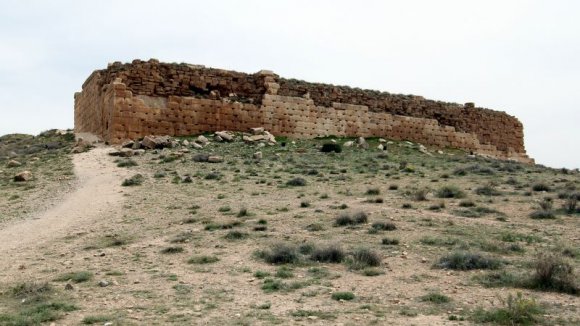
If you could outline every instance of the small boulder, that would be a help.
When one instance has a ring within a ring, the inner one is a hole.
[[[102,287],[106,287],[110,285],[110,283],[108,281],[104,280],[100,280],[98,283],[99,286]]]
[[[209,141],[205,136],[201,135],[199,135],[196,140],[196,142],[201,144],[204,145],[208,143],[209,143]]]
[[[262,127],[258,127],[254,128],[250,128],[251,133],[254,135],[259,135],[264,133],[265,129]]]
[[[10,160],[7,164],[6,166],[9,168],[18,167],[22,165],[22,163],[18,161],[14,160]]]
[[[19,182],[23,182],[32,180],[33,176],[32,172],[28,171],[23,171],[14,176],[14,181]]]
[[[208,162],[209,156],[208,154],[198,153],[200,154],[195,154],[193,157],[193,161],[198,162]]]
[[[122,143],[121,147],[124,148],[133,148],[133,147],[135,143],[133,140],[128,140],[130,141],[125,141],[127,142]]]
[[[185,146],[189,146],[190,144],[188,140],[186,138],[184,141],[183,139],[182,145]]]
[[[218,131],[220,132],[216,132],[215,135],[222,138],[224,140],[229,142],[233,141],[234,137],[234,136],[226,131]]]
[[[344,143],[343,146],[346,147],[351,147],[355,144],[354,143],[353,141],[348,141]]]
[[[256,151],[253,155],[253,158],[257,160],[261,160],[263,157],[263,155],[261,151],[257,152]]]
[[[223,162],[223,157],[215,155],[211,155],[210,157],[209,155],[207,162],[212,163],[219,163]]]
[[[119,151],[119,156],[124,157],[129,157],[134,156],[134,151],[130,148],[121,148]]]
[[[198,149],[202,149],[203,147],[203,146],[195,142],[194,142],[191,144],[193,148]]]
[[[379,143],[387,143],[387,142],[384,138],[380,138],[378,139]]]

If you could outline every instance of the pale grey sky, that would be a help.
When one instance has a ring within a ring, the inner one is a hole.
[[[433,99],[462,103],[472,101],[477,105],[506,112],[519,118],[524,124],[526,150],[539,163],[554,167],[580,168],[580,1],[568,0],[495,0],[477,1],[455,0],[358,1],[326,0],[171,1],[121,0],[65,1],[0,0],[0,135],[13,132],[36,133],[49,128],[73,128],[73,95],[93,70],[105,68],[108,62],[155,58],[169,62],[184,62],[248,72],[269,68],[284,77],[418,95]]]

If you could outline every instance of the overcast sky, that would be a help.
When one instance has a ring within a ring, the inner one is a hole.
[[[295,0],[205,1],[48,1],[0,0],[0,133],[36,133],[49,128],[73,128],[73,95],[93,70],[105,68],[108,62],[155,58],[169,62],[184,62],[248,72],[269,69],[284,77],[418,95],[433,99],[461,103],[473,101],[476,105],[506,112],[517,117],[523,122],[527,152],[539,163],[554,167],[579,168],[580,161],[580,1],[568,0],[501,0],[470,1],[462,0],[367,1],[361,0],[301,1]]]

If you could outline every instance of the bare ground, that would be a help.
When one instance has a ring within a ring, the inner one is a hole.
[[[236,166],[253,176],[252,168],[236,162],[237,154],[225,152],[226,163],[215,165],[183,163],[159,164],[151,153],[137,159],[139,166],[128,169],[116,167],[106,147],[74,156],[75,173],[80,182],[60,203],[30,219],[11,223],[0,230],[0,284],[10,285],[18,281],[50,281],[64,272],[89,271],[95,275],[89,282],[73,284],[74,290],[68,292],[81,309],[66,314],[56,325],[77,325],[87,316],[104,316],[119,325],[208,324],[248,324],[353,325],[357,324],[430,325],[465,324],[469,321],[449,321],[449,315],[468,316],[471,309],[501,306],[508,293],[523,292],[550,306],[545,316],[554,324],[578,321],[578,296],[504,288],[485,288],[471,280],[485,271],[450,271],[433,268],[433,263],[451,248],[424,245],[419,241],[427,235],[483,240],[497,244],[497,238],[503,231],[535,236],[547,242],[526,246],[526,255],[506,254],[516,268],[522,268],[533,254],[543,246],[563,243],[576,249],[578,245],[578,220],[573,218],[536,222],[527,218],[530,204],[526,197],[516,196],[508,202],[487,203],[510,217],[508,223],[492,218],[459,218],[450,211],[457,208],[459,200],[446,200],[446,208],[439,212],[428,210],[427,206],[440,201],[433,198],[424,203],[416,203],[387,188],[388,184],[397,183],[401,189],[429,185],[428,180],[357,175],[344,181],[315,181],[311,177],[305,189],[280,187],[288,178],[278,161],[257,166],[258,175],[241,179],[234,177]],[[371,277],[352,271],[345,265],[308,263],[290,267],[294,277],[280,280],[290,288],[269,293],[262,290],[264,280],[255,275],[260,271],[275,275],[279,267],[266,264],[253,254],[258,250],[267,249],[279,241],[297,245],[339,243],[347,250],[367,245],[383,257],[379,275]],[[362,227],[338,228],[332,226],[340,204],[346,204],[350,209],[369,212],[370,222]],[[374,221],[387,221],[397,224],[397,231],[369,235],[368,227]],[[443,293],[452,299],[451,303],[437,306],[418,299],[430,292]],[[140,187],[120,187],[122,180],[135,173],[146,175],[146,182]],[[384,204],[369,203],[364,194],[368,187],[378,187]],[[329,296],[336,291],[354,292],[355,301],[332,301]],[[188,258],[201,256],[218,257],[218,262],[198,265],[187,263]],[[198,174],[192,184],[171,182],[172,175]],[[233,241],[225,238],[231,230],[238,230],[248,235],[245,239]],[[400,246],[381,246],[383,236],[400,239]],[[212,170],[224,172],[224,177],[217,181],[203,178]],[[225,225],[237,221],[241,224],[230,229],[210,229],[208,224]],[[267,221],[267,231],[254,231],[260,219]],[[167,247],[180,247],[184,252],[161,254]],[[152,177],[157,170],[166,170],[169,176],[157,179]],[[482,180],[475,179],[460,183],[465,189]],[[248,208],[249,216],[235,217],[240,208]],[[308,231],[308,225],[321,223],[321,231]],[[401,209],[401,204],[412,202],[415,209]],[[96,284],[104,279],[111,284],[103,288]],[[310,207],[300,207],[300,202],[308,199]],[[283,176],[279,182],[270,182],[277,175]],[[317,269],[324,276],[313,277]],[[508,186],[502,186],[502,191],[512,191]],[[172,241],[182,235],[185,241]]]

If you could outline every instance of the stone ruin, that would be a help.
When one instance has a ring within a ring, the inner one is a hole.
[[[419,96],[398,94],[308,82],[283,78],[270,71],[263,70],[253,74],[204,67],[199,65],[164,63],[152,59],[148,61],[135,60],[131,63],[115,62],[103,70],[94,71],[82,86],[82,91],[75,94],[75,132],[89,132],[97,135],[113,145],[150,135],[184,136],[224,130],[233,131],[244,131],[261,126],[275,135],[296,138],[312,138],[322,136],[377,137],[418,142],[434,148],[456,148],[486,156],[529,163],[534,162],[526,154],[523,138],[523,126],[518,119],[505,113],[477,107],[472,103],[460,104],[429,100]]]

